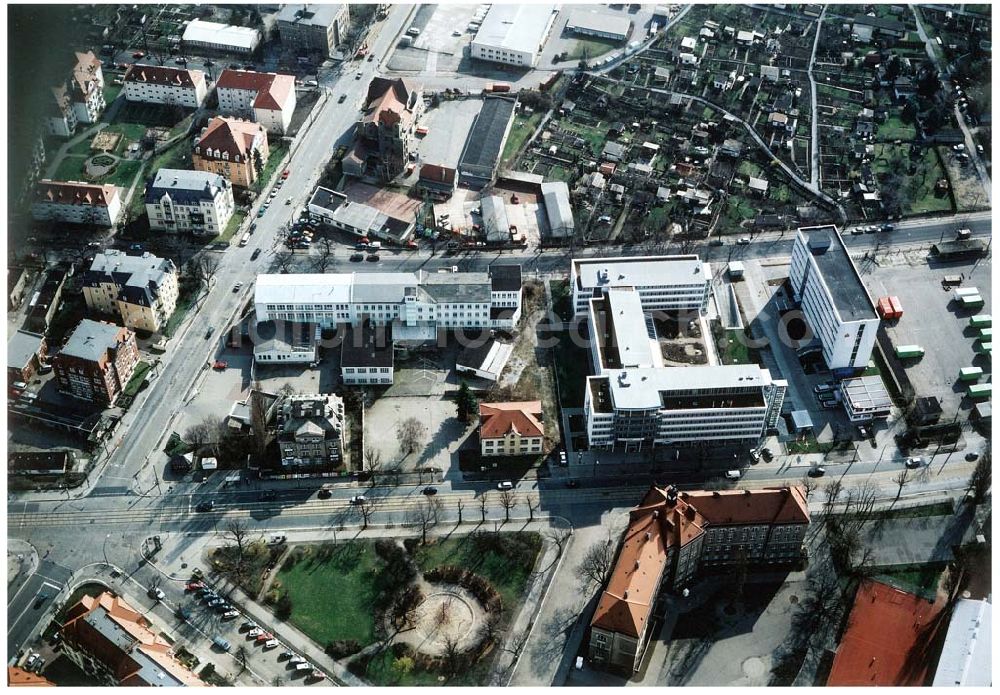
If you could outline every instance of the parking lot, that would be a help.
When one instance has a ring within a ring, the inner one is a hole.
[[[882,265],[877,271],[863,276],[873,298],[887,295],[898,296],[903,307],[903,317],[894,324],[885,324],[894,345],[919,345],[925,349],[925,355],[917,361],[907,361],[907,374],[918,396],[936,396],[940,398],[944,419],[954,415],[957,409],[968,411],[974,404],[964,397],[967,385],[958,381],[960,368],[971,366],[981,367],[984,372],[983,383],[990,376],[991,360],[975,353],[977,338],[968,324],[971,315],[992,313],[990,263],[954,263],[930,266],[925,261],[916,264]],[[965,275],[962,287],[977,287],[986,302],[984,308],[975,313],[955,307],[951,290],[942,289],[941,281],[945,275]]]
[[[409,27],[419,29],[420,33],[409,47],[398,46],[390,58],[388,66],[390,70],[440,72],[457,72],[470,62],[465,57],[466,48],[476,33],[469,29],[469,25],[477,15],[484,16],[486,5],[440,5],[423,5]]]

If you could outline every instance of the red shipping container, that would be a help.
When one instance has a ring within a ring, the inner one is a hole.
[[[898,297],[894,296],[889,298],[892,309],[892,318],[898,319],[902,317],[903,313],[903,309]]]
[[[880,317],[884,319],[888,319],[892,317],[892,307],[890,299],[887,297],[880,297],[877,303],[877,311]]]

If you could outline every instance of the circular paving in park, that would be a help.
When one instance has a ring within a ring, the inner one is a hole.
[[[450,639],[461,652],[476,646],[480,638],[481,631],[486,619],[486,613],[482,606],[469,591],[456,585],[432,584],[428,593],[417,609],[414,619],[414,630],[405,637],[414,649],[430,656],[439,656],[445,653],[446,644]]]
[[[105,153],[101,153],[93,156],[86,160],[85,165],[85,170],[88,175],[93,178],[98,178],[106,175],[115,169],[118,163],[118,157]]]

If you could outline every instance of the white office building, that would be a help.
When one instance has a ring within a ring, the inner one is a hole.
[[[196,235],[216,236],[224,231],[235,209],[232,185],[225,177],[215,173],[174,169],[160,169],[155,178],[147,188],[145,196],[145,205],[151,231],[190,232]]]
[[[536,64],[541,49],[552,27],[556,14],[555,4],[492,4],[470,46],[472,58],[486,61],[533,68]]]
[[[684,447],[707,443],[744,444],[749,448],[756,445],[768,429],[775,427],[780,414],[787,386],[785,381],[772,379],[768,370],[752,365],[665,367],[653,323],[648,318],[637,290],[629,288],[614,288],[589,301],[590,340],[593,376],[587,378],[584,402],[584,413],[589,446],[593,449],[637,451],[660,446]]]
[[[835,226],[800,228],[793,246],[789,279],[791,284],[795,301],[799,303],[807,324],[822,346],[822,354],[827,365],[831,370],[842,371],[864,370],[868,364],[876,339],[879,323],[874,304]]]
[[[959,599],[953,610],[932,685],[936,687],[988,687],[992,686],[991,665],[992,660],[991,641],[991,624],[992,606],[988,600]]]
[[[367,319],[375,325],[392,324],[392,335],[398,339],[428,340],[436,337],[438,329],[472,328],[512,330],[521,316],[521,273],[518,265],[493,265],[488,272],[453,272],[302,274],[259,275],[255,286],[255,307],[258,321],[306,322],[329,328],[345,323],[359,326]]]
[[[587,314],[590,299],[601,296],[612,287],[632,287],[638,291],[644,311],[703,312],[706,308],[710,293],[712,273],[710,265],[701,261],[696,254],[695,255],[575,259],[571,263],[570,276],[575,314],[581,316]]]

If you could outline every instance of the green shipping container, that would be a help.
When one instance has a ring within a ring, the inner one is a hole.
[[[972,398],[982,398],[991,396],[991,384],[973,384],[968,389],[968,395]]]
[[[992,335],[992,329],[988,327],[989,328],[984,328],[980,329],[979,334],[980,338],[984,340],[991,341]]]
[[[977,381],[983,374],[983,370],[978,367],[968,367],[960,369],[960,381],[967,382]]]
[[[897,346],[895,351],[898,358],[902,359],[920,357],[924,355],[924,349],[917,345],[904,345],[902,346]]]
[[[991,354],[992,344],[991,342],[980,342],[977,348],[976,347],[976,352],[980,354]]]
[[[988,328],[991,327],[992,321],[991,315],[978,315],[970,318],[969,322],[969,326],[976,329]]]
[[[961,297],[961,305],[965,308],[980,308],[984,306],[984,299],[979,295],[972,295],[972,296]]]

